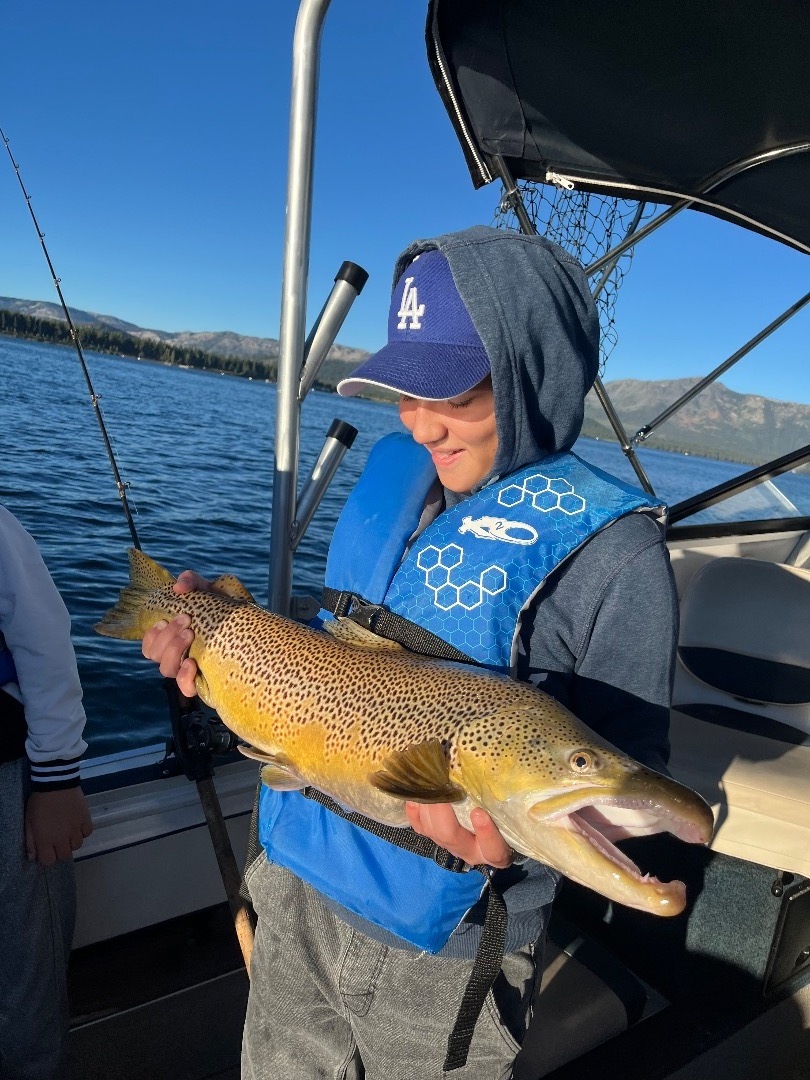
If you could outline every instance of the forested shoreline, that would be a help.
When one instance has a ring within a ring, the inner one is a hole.
[[[247,378],[266,379],[275,382],[277,377],[277,363],[275,359],[249,359],[232,356],[223,356],[196,348],[178,346],[151,336],[141,337],[104,327],[81,325],[76,327],[77,336],[83,349],[138,359],[146,359],[168,364],[225,373]],[[73,345],[73,339],[66,321],[31,316],[0,309],[0,333],[19,338],[54,344]]]
[[[110,328],[80,324],[76,329],[80,344],[85,350],[271,382],[277,382],[278,365],[276,357],[254,358],[222,355],[195,347],[179,346],[152,336],[133,335]],[[63,320],[46,318],[0,309],[0,334],[26,340],[70,346],[74,345],[67,323]],[[717,449],[681,439],[669,439],[657,433],[646,443],[650,448],[689,454],[716,460],[730,460],[745,464],[758,464],[765,459],[738,450],[721,453]],[[334,392],[338,382],[347,374],[347,363],[342,361],[326,360],[320,370],[313,387],[326,392]],[[604,441],[616,441],[615,435],[607,426],[586,417],[582,431],[582,435]],[[391,403],[395,398],[382,392],[365,395],[372,400]]]

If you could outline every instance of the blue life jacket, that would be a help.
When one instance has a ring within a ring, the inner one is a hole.
[[[481,664],[508,673],[514,666],[522,611],[531,604],[546,577],[593,534],[626,513],[655,507],[644,493],[592,467],[570,453],[557,454],[493,484],[441,514],[421,533],[402,557],[418,526],[427,495],[437,476],[429,454],[406,435],[393,434],[378,442],[338,521],[330,547],[325,586],[381,605],[426,629]],[[298,792],[282,792],[263,787],[260,797],[259,838],[270,860],[285,866],[334,902],[427,952],[438,953],[483,891],[486,881],[480,872],[452,873],[427,858],[390,844]]]

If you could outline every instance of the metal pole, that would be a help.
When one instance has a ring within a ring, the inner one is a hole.
[[[358,432],[352,425],[336,418],[332,423],[326,437],[323,447],[310,476],[303,488],[297,504],[295,518],[291,531],[291,539],[293,550],[297,549],[323,496],[343,458],[352,445]]]
[[[749,471],[699,494],[674,505],[670,508],[669,525],[673,525],[682,520],[761,483],[800,466],[810,459],[810,443],[777,459],[756,467]]]
[[[345,261],[334,279],[335,284],[304,346],[304,364],[301,376],[298,394],[299,403],[303,401],[313,384],[320,368],[335,340],[354,301],[362,290],[368,278],[367,272],[355,263]]]
[[[675,204],[654,218],[636,232],[628,232],[620,242],[585,269],[587,275],[592,276],[611,263],[615,264],[618,259],[628,248],[636,246],[640,241],[650,235],[679,213],[692,205],[692,201],[686,200]]]
[[[629,440],[625,429],[611,401],[601,378],[597,376],[594,383],[594,390],[619,442],[621,448],[634,470],[643,489],[650,495],[655,495],[654,489],[646,474],[633,445]]]
[[[810,142],[805,141],[764,152],[738,162],[721,170],[709,178],[699,194],[680,200],[637,232],[633,238],[626,236],[621,242],[585,269],[589,276],[599,271],[610,260],[655,231],[681,211],[697,205],[704,205],[711,209],[722,209],[735,218],[801,250],[808,251],[807,247],[790,237],[771,229],[764,228],[760,223],[736,212],[730,207],[723,208],[705,198],[742,173],[758,166],[765,165],[777,160],[810,151]],[[655,194],[644,189],[638,189],[643,193]]]
[[[309,262],[314,144],[321,30],[331,0],[301,0],[294,34],[286,216],[276,409],[276,425],[269,582],[270,608],[279,614],[288,615],[292,585],[292,560],[291,529],[295,513],[300,415],[298,391],[304,353],[306,302]]]

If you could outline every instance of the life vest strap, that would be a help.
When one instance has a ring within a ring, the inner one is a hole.
[[[370,631],[404,646],[411,651],[440,659],[479,666],[477,661],[431,632],[382,606],[369,603],[355,593],[324,587],[322,594],[322,607],[337,617],[348,617]]]
[[[329,796],[315,788],[310,787],[302,789],[301,794],[319,803],[335,814],[398,847],[432,860],[444,869],[456,873],[465,873],[474,868],[484,872],[481,867],[473,867],[436,844],[428,838],[409,828],[398,828],[385,825],[359,813],[345,810]]]
[[[494,886],[491,868],[478,866],[489,882],[487,905],[480,943],[454,1026],[449,1037],[444,1067],[445,1072],[463,1068],[467,1061],[470,1045],[475,1027],[487,995],[502,967],[508,919],[507,909],[503,897]]]

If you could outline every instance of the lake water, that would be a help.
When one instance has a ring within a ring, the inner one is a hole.
[[[91,754],[101,754],[163,740],[168,733],[165,699],[157,669],[141,657],[139,644],[101,639],[92,628],[126,582],[129,533],[80,364],[73,349],[0,338],[0,438],[0,500],[33,534],[72,615],[75,644],[85,696]],[[176,574],[187,566],[211,576],[221,572],[236,573],[262,603],[267,600],[276,387],[266,383],[89,353],[86,358],[144,550]],[[332,419],[340,417],[360,431],[297,551],[293,591],[319,595],[329,540],[341,508],[377,438],[400,427],[394,407],[312,391],[302,409],[301,478],[308,476]],[[639,455],[657,492],[671,505],[745,471],[746,466],[644,449]],[[575,447],[582,457],[632,482],[636,477],[616,445],[584,439]],[[778,486],[805,513],[810,513],[810,477],[787,475]],[[753,493],[734,501],[744,504],[738,516],[773,516],[784,511],[773,501]],[[729,503],[711,513],[727,515]]]

